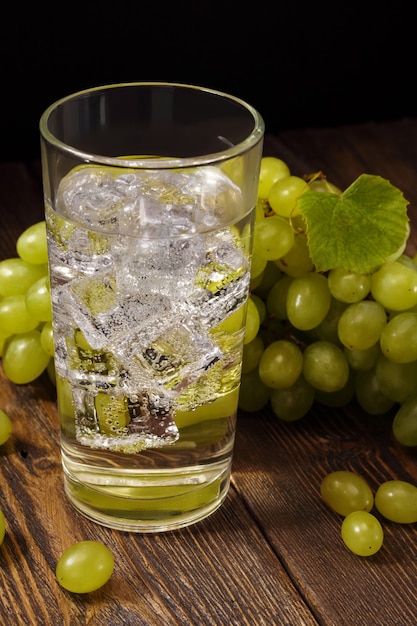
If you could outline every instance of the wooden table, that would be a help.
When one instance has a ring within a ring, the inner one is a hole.
[[[315,406],[309,415],[292,425],[278,421],[269,410],[239,416],[231,489],[223,506],[208,519],[184,530],[158,535],[130,534],[101,528],[75,512],[64,497],[60,459],[58,421],[53,387],[45,376],[32,385],[17,386],[9,382],[0,371],[0,407],[12,417],[14,431],[12,437],[0,450],[0,505],[7,519],[7,533],[0,550],[0,624],[48,626],[74,625],[229,626],[414,626],[417,622],[417,525],[395,525],[384,520],[385,542],[379,553],[369,558],[356,557],[345,548],[340,537],[341,518],[326,507],[319,494],[320,481],[327,473],[339,469],[353,470],[366,478],[374,490],[385,480],[396,478],[417,483],[416,450],[403,448],[392,439],[391,428],[393,414],[375,417],[367,416],[354,403],[343,411]],[[334,184],[344,188],[362,173],[379,174],[400,188],[410,202],[410,217],[415,226],[410,239],[409,252],[417,249],[417,119],[396,122],[316,130],[293,131],[266,138],[264,154],[281,156],[297,175],[322,169]],[[15,241],[23,229],[44,217],[39,167],[22,162],[0,163],[0,258],[16,256]],[[92,594],[76,595],[64,591],[55,580],[55,565],[63,550],[76,541],[95,538],[109,546],[115,557],[115,573],[105,586]]]

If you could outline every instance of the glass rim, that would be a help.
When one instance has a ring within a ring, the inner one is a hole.
[[[49,144],[63,152],[85,162],[116,167],[144,169],[164,169],[192,167],[220,162],[239,156],[248,151],[256,145],[264,138],[265,126],[263,118],[256,108],[240,98],[219,90],[187,83],[158,81],[140,82],[126,82],[106,84],[77,91],[57,100],[47,107],[40,118],[39,125],[41,136]],[[149,154],[150,158],[127,158],[109,157],[94,153],[90,153],[79,149],[58,139],[48,128],[48,121],[52,113],[59,107],[70,101],[96,92],[120,88],[135,87],[170,87],[194,90],[225,99],[235,103],[252,116],[253,122],[253,128],[250,134],[237,144],[230,145],[224,150],[192,157],[159,158]]]

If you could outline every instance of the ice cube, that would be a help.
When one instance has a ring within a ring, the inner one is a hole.
[[[63,216],[88,227],[103,232],[119,232],[118,217],[122,208],[134,200],[115,185],[114,172],[111,168],[89,166],[74,171],[61,180],[57,198],[57,209]]]
[[[151,239],[189,235],[223,226],[233,221],[238,217],[241,206],[241,193],[239,188],[215,166],[209,166],[186,170],[138,170],[126,172],[119,168],[88,166],[70,173],[61,182],[57,199],[57,209],[63,216],[97,231],[144,237]]]
[[[193,290],[196,275],[200,266],[204,263],[206,254],[205,239],[201,234],[190,238],[182,238],[171,240],[151,240],[136,238],[126,239],[114,249],[114,260],[117,279],[117,287],[124,293],[159,293],[164,294],[175,300],[185,299]]]
[[[246,301],[249,288],[250,275],[248,258],[239,246],[230,229],[224,229],[218,232],[207,235],[207,249],[204,262],[198,270],[195,279],[195,286],[186,303],[194,308],[207,328],[212,328],[225,319]]]
[[[191,308],[198,312],[202,324],[205,328],[209,329],[213,328],[219,324],[246,302],[248,294],[250,279],[250,274],[247,272],[226,283],[220,290],[214,293],[206,289],[199,289],[195,290],[188,301]]]
[[[124,367],[125,374],[119,385],[129,393],[136,388],[146,388],[160,393],[162,389],[168,394],[186,386],[200,377],[213,365],[223,357],[221,350],[208,332],[201,324],[198,318],[182,318],[178,315],[171,315],[170,324],[165,323],[158,328],[159,332],[152,337],[150,333],[138,331],[133,331],[123,338],[115,349],[115,354],[119,361]],[[149,340],[144,342],[145,337]]]
[[[80,329],[91,348],[98,350],[105,348],[110,351],[114,350],[133,333],[137,333],[143,329],[149,329],[150,337],[154,333],[161,332],[156,329],[158,319],[161,324],[171,310],[172,306],[168,297],[157,293],[142,293],[138,296],[128,296],[119,293],[116,287],[116,279],[113,273],[104,273],[98,276],[76,279],[58,289],[57,300],[57,308],[65,308],[69,318],[73,320],[73,329]]]
[[[127,203],[119,214],[119,233],[129,235],[134,235],[153,240],[192,234],[196,232],[195,199],[182,191],[182,175],[163,171],[157,172],[137,172],[134,196],[136,201]],[[121,176],[117,180],[118,184],[125,177]]]

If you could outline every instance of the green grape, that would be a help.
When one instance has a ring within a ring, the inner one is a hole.
[[[291,277],[285,276],[280,278],[270,290],[267,297],[266,304],[266,308],[268,313],[275,316],[280,320],[288,320],[287,309],[287,298],[289,287],[292,281]]]
[[[271,188],[268,197],[268,203],[276,215],[287,218],[293,217],[299,215],[299,211],[297,207],[297,202],[300,195],[308,190],[308,185],[305,180],[297,176],[289,175],[278,180]]]
[[[255,225],[254,236],[253,254],[255,258],[258,257],[268,260],[274,260],[286,254],[291,249],[294,244],[294,232],[292,227],[288,221],[278,216],[271,216],[260,222]]]
[[[40,279],[31,285],[25,295],[26,306],[28,311],[36,320],[43,321],[51,321],[52,315],[51,299],[49,285],[49,276],[45,276]]]
[[[322,322],[315,328],[317,339],[326,340],[341,346],[342,344],[339,337],[338,330],[338,325],[341,315],[348,305],[346,303],[339,301],[332,297],[329,310]]]
[[[264,350],[264,342],[261,336],[257,335],[250,343],[245,344],[243,348],[242,365],[242,374],[245,374],[249,372],[258,367],[260,360]]]
[[[400,258],[403,254],[407,245],[408,240],[411,230],[409,221],[407,221],[406,224],[405,228],[405,232],[402,244],[400,244],[398,248],[391,254],[388,257],[385,261],[387,263],[393,262],[399,260]]]
[[[49,356],[54,357],[54,347],[53,328],[51,322],[47,322],[42,326],[40,338],[42,348]]]
[[[365,511],[353,511],[346,516],[342,522],[341,529],[341,534],[343,542],[350,551],[357,555],[365,557],[373,555],[379,551],[383,544],[384,538],[384,532],[380,522],[376,517],[369,512]]]
[[[413,312],[403,312],[390,319],[384,328],[381,333],[380,342],[381,349],[387,358],[397,363],[408,363],[417,360],[417,313]]]
[[[322,405],[335,408],[336,407],[346,407],[353,398],[355,394],[355,383],[353,374],[350,372],[347,382],[341,389],[332,392],[328,392],[316,389],[315,394],[315,400]]]
[[[35,265],[27,262],[20,258],[11,258],[0,261],[0,296],[6,297],[16,295],[24,295],[32,284],[44,276],[48,275],[48,268],[46,264]]]
[[[2,332],[10,335],[27,332],[33,330],[38,326],[39,322],[27,309],[25,296],[21,295],[16,295],[3,298],[0,302],[0,328]]]
[[[332,392],[340,390],[347,384],[350,372],[348,363],[342,350],[338,346],[327,341],[319,340],[308,345],[304,352],[303,374],[309,384],[316,389],[327,392]]]
[[[5,346],[10,335],[8,334],[3,335],[0,328],[0,357],[2,357],[4,353]]]
[[[17,384],[25,384],[33,381],[41,375],[46,368],[51,357],[43,350],[40,339],[40,333],[37,329],[32,331],[15,335],[9,339],[3,356],[3,365],[4,371],[9,380]]]
[[[383,393],[389,398],[397,403],[403,403],[416,392],[417,370],[417,360],[410,363],[396,363],[381,354],[376,364],[376,378]]]
[[[0,508],[0,545],[2,544],[5,536],[6,530],[6,522],[4,514],[2,510]]]
[[[280,258],[275,260],[275,263],[280,270],[289,276],[295,277],[303,275],[313,270],[313,263],[310,256],[306,237],[304,233],[295,233],[294,238],[294,243],[291,249],[284,255]]]
[[[337,513],[345,517],[355,511],[365,511],[370,512],[374,504],[374,498],[372,490],[364,478],[353,472],[346,470],[337,470],[326,475],[322,481],[320,487],[320,492],[323,499],[330,508]]]
[[[392,431],[395,438],[399,443],[407,447],[413,447],[417,446],[417,394],[414,394],[403,403],[395,414],[392,425]]]
[[[274,414],[280,419],[284,421],[291,422],[296,421],[306,416],[313,404],[315,397],[315,391],[302,375],[301,375],[293,385],[284,389],[271,389],[270,396],[271,407]]]
[[[283,339],[275,341],[266,347],[261,357],[259,365],[259,376],[263,383],[268,387],[275,389],[287,388],[293,385],[302,373],[303,365],[303,354],[300,348],[294,343]]]
[[[238,404],[240,409],[246,412],[258,412],[267,405],[270,397],[270,389],[261,381],[257,367],[251,371],[242,375],[239,396],[239,400]]]
[[[330,308],[332,298],[327,284],[327,280],[325,276],[314,272],[310,272],[303,276],[293,278],[288,290],[287,299],[287,311],[288,319],[293,326],[300,330],[309,330],[314,328],[320,324],[326,316]]]
[[[379,342],[369,348],[362,350],[351,349],[344,347],[343,351],[352,370],[360,370],[362,371],[369,370],[375,367],[380,356],[381,352]]]
[[[345,270],[341,268],[337,268],[330,271],[328,275],[328,281],[329,289],[334,298],[343,302],[349,303],[349,304],[361,301],[369,294],[371,286],[371,278],[369,275],[361,274],[351,271]]]
[[[251,280],[252,280],[258,277],[261,277],[265,269],[268,262],[265,258],[260,257],[260,256],[255,254],[252,258],[251,267]]]
[[[288,165],[282,160],[278,158],[269,156],[264,156],[261,160],[258,190],[258,199],[265,200],[267,199],[271,188],[276,181],[282,178],[290,175],[290,171]]]
[[[258,333],[260,325],[260,317],[258,309],[255,303],[250,296],[247,303],[247,309],[245,330],[243,343],[246,344],[251,342],[255,338]]]
[[[417,486],[409,482],[400,480],[390,480],[381,484],[378,488],[375,495],[375,507],[382,516],[391,521],[402,524],[412,524],[417,522]]]
[[[33,264],[46,264],[48,260],[46,226],[45,220],[32,225],[20,234],[17,240],[16,247],[17,252],[20,257],[27,262]]]
[[[417,271],[411,269],[402,263],[396,261],[385,263],[380,269],[371,275],[371,293],[374,299],[381,304],[384,308],[396,311],[404,311],[417,305]]]
[[[114,559],[110,550],[103,543],[96,541],[88,540],[76,543],[64,551],[57,563],[56,568],[56,577],[60,585],[65,589],[74,593],[88,593],[96,590],[102,587],[110,578],[114,569]]]
[[[386,396],[381,387],[376,376],[376,368],[364,371],[357,371],[355,378],[355,393],[358,403],[364,411],[371,415],[382,415],[391,410],[395,403],[391,399]]]
[[[340,196],[342,192],[337,186],[330,182],[325,178],[321,178],[313,181],[309,184],[310,191],[329,193],[333,193]]]
[[[2,410],[0,410],[0,445],[2,445],[8,441],[12,433],[12,424],[10,419],[8,415]]]
[[[362,301],[348,305],[339,318],[338,327],[338,335],[343,345],[352,350],[368,349],[379,341],[383,329],[387,323],[387,318],[384,307],[377,302],[369,300],[362,300]]]
[[[262,276],[260,283],[254,289],[255,293],[260,297],[266,299],[270,290],[275,283],[282,277],[282,273],[275,263],[272,261],[268,261]]]
[[[262,324],[265,319],[267,311],[265,302],[258,296],[256,294],[252,293],[250,297],[252,297],[251,298],[255,304],[258,310],[260,319],[260,323]]]

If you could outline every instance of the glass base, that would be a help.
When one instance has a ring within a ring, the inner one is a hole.
[[[144,533],[164,532],[182,528],[204,519],[220,507],[226,497],[230,483],[231,462],[229,460],[209,467],[188,468],[180,472],[171,470],[162,472],[157,470],[131,474],[121,472],[116,477],[114,472],[105,474],[92,473],[91,468],[84,469],[83,478],[88,477],[89,481],[82,480],[71,474],[63,461],[65,492],[71,504],[86,517],[101,525],[122,531]]]

